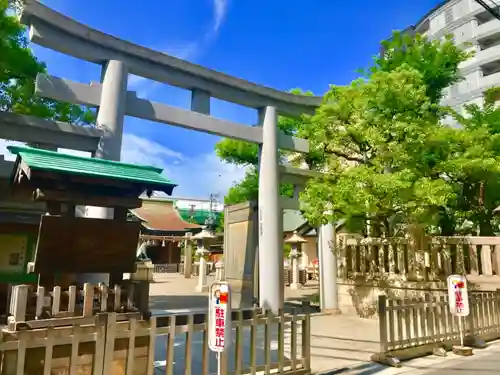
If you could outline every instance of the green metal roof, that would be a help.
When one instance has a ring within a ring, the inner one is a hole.
[[[64,173],[91,177],[113,179],[124,181],[133,182],[146,185],[148,189],[155,189],[164,191],[168,194],[172,194],[172,189],[177,185],[168,179],[161,175],[163,169],[150,166],[146,166],[112,161],[94,158],[72,155],[30,147],[11,146],[6,147],[12,154],[17,155],[33,170],[39,170]]]

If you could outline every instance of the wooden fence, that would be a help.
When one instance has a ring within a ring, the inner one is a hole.
[[[9,329],[14,330],[29,328],[43,328],[49,324],[53,326],[63,326],[72,323],[83,324],[93,322],[93,316],[97,313],[114,312],[118,313],[118,319],[126,318],[129,314],[139,317],[142,305],[147,305],[148,293],[141,288],[148,283],[136,282],[129,282],[122,286],[116,284],[112,289],[103,283],[95,285],[87,282],[81,287],[73,285],[66,288],[55,286],[50,291],[41,286],[17,285],[12,288],[10,302],[8,323]],[[141,299],[141,290],[143,295]]]
[[[215,355],[208,350],[207,344],[208,336],[205,316],[201,322],[192,315],[171,315],[167,317],[154,317],[147,321],[131,318],[127,321],[117,321],[117,313],[95,314],[92,324],[19,331],[4,331],[0,341],[0,350],[3,354],[2,375],[26,375],[58,373],[104,375],[124,374],[129,375],[150,375],[164,373],[170,375],[205,375],[216,371]],[[233,312],[233,338],[230,350],[222,355],[221,365],[223,374],[255,374],[259,372],[295,375],[310,374],[310,319],[308,315],[287,314],[281,313],[277,316],[254,309]]]
[[[386,363],[389,358],[409,359],[433,353],[437,354],[444,353],[442,349],[449,349],[460,342],[459,319],[450,314],[446,290],[434,295],[428,295],[422,299],[391,300],[384,295],[379,296],[378,302],[380,345],[380,353],[374,354],[373,361]],[[470,292],[469,297],[470,315],[463,318],[463,323],[467,345],[474,347],[484,347],[484,342],[500,338],[500,291],[495,292]]]

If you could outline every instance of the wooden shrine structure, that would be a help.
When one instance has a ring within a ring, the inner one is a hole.
[[[17,287],[11,297],[10,316],[15,317],[31,313],[33,319],[55,315],[64,310],[70,315],[93,310],[87,306],[99,295],[100,304],[97,310],[101,312],[135,309],[148,314],[148,299],[149,285],[147,281],[123,280],[123,273],[136,273],[136,256],[141,222],[127,220],[129,210],[140,207],[143,201],[138,197],[144,193],[151,195],[153,191],[162,191],[170,195],[176,185],[161,175],[162,169],[71,155],[29,147],[8,146],[8,150],[17,157],[11,177],[12,193],[17,199],[45,203],[47,212],[40,217],[38,234],[25,265],[25,273],[35,273],[37,282]],[[109,218],[77,217],[77,206],[94,206],[108,208]],[[89,284],[84,285],[81,274],[104,273],[111,275],[109,285],[100,284],[91,293]],[[59,301],[55,309],[52,304],[56,297]],[[53,307],[44,310],[49,305]]]

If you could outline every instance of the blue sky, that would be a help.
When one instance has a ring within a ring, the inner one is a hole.
[[[274,88],[285,90],[298,87],[322,95],[330,84],[346,84],[357,76],[356,69],[367,66],[378,51],[380,41],[389,36],[392,30],[404,28],[414,23],[440,1],[436,0],[360,0],[356,1],[296,0],[146,0],[127,7],[128,2],[104,0],[87,0],[83,2],[63,0],[45,0],[45,4],[79,21],[118,37],[230,74]],[[167,175],[179,184],[175,195],[185,197],[206,198],[210,192],[225,193],[232,182],[242,177],[244,170],[219,162],[213,153],[217,137],[142,120],[126,118],[122,160],[163,166]],[[86,83],[100,79],[100,68],[96,65],[79,60],[33,45],[36,55],[47,63],[50,74]],[[129,89],[138,91],[138,95],[157,101],[188,108],[190,95],[187,91],[131,76],[129,80]],[[256,120],[256,111],[213,99],[212,115],[252,125]]]

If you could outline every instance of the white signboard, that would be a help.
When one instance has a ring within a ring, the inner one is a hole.
[[[208,345],[210,350],[220,353],[224,351],[229,347],[231,339],[231,295],[229,285],[225,282],[217,282],[211,285],[209,293],[209,304]]]
[[[449,301],[449,306],[451,314],[455,316],[462,317],[469,315],[469,304],[467,288],[467,281],[465,276],[457,275],[450,275],[447,280],[448,291]]]

